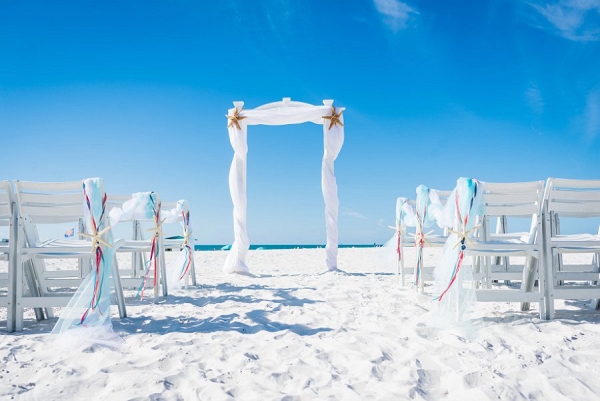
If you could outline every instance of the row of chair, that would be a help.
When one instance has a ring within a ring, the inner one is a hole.
[[[599,227],[597,220],[600,216],[600,180],[580,180],[550,178],[546,181],[507,183],[478,182],[479,207],[475,212],[477,229],[468,232],[468,239],[465,244],[465,255],[472,257],[472,278],[476,301],[511,302],[521,302],[521,310],[529,310],[529,303],[538,303],[541,319],[554,319],[554,301],[558,299],[591,300],[594,308],[598,307],[600,296],[600,275],[599,271],[600,247],[600,232],[589,232],[589,226]],[[397,214],[398,229],[402,246],[413,245],[418,249],[424,246],[441,246],[446,242],[447,234],[431,235],[424,233],[423,224],[424,212],[418,213],[418,205],[425,203],[417,197],[413,202],[402,198],[410,207],[400,208],[405,211]],[[404,276],[412,272],[426,281],[433,279],[431,264],[427,265],[417,256],[417,265],[414,270],[405,267],[403,259],[398,261],[398,273],[404,285]],[[439,204],[430,203],[429,207],[433,214],[453,205],[445,204],[449,197],[447,191],[441,193]],[[567,263],[563,256],[572,253],[589,255],[589,263]],[[416,227],[414,234],[409,234],[401,222],[410,220],[401,213],[413,213],[412,225]],[[451,223],[438,221],[438,225],[447,229],[463,229]],[[509,285],[514,281],[520,281],[520,286]],[[568,233],[560,228],[569,224]]]
[[[89,232],[88,222],[84,218],[84,196],[81,182],[44,182],[0,181],[0,225],[8,229],[8,241],[0,242],[0,261],[5,261],[8,269],[0,274],[0,307],[7,307],[7,328],[9,332],[23,330],[24,308],[33,308],[38,320],[54,317],[52,307],[65,307],[76,289],[92,268],[92,259],[95,255],[90,238],[77,239],[79,233]],[[184,226],[184,235],[175,239],[165,240],[161,226],[164,221],[160,218],[161,208],[164,212],[177,204],[162,203],[157,194],[152,194],[153,209],[152,218],[131,217],[133,235],[131,239],[115,241],[116,252],[126,252],[132,254],[130,267],[119,267],[116,257],[114,264],[116,268],[112,273],[114,280],[114,302],[118,306],[120,318],[127,316],[122,288],[139,288],[152,249],[156,250],[156,262],[159,267],[156,278],[158,285],[154,286],[154,276],[149,281],[148,288],[153,288],[155,297],[167,295],[166,271],[164,249],[181,249],[186,245],[193,253],[193,244],[189,245],[189,211],[184,203],[187,219]],[[106,195],[106,211],[123,206],[132,196]],[[67,224],[76,226],[73,238],[58,237],[42,238],[41,234],[44,230],[55,233],[60,233]],[[191,254],[191,266],[186,272],[185,283],[195,285],[195,268]],[[59,269],[48,269],[45,259],[61,259]],[[152,233],[146,240],[142,231],[149,225]],[[75,259],[76,263],[63,263],[62,259]],[[176,220],[186,220],[185,214]]]

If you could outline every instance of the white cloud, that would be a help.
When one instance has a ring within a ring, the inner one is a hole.
[[[367,219],[367,217],[366,217],[360,213],[353,210],[349,208],[342,208],[341,212],[342,214],[343,215],[361,219]]]
[[[412,14],[419,14],[416,10],[412,8],[405,3],[398,0],[374,0],[375,6],[378,12],[382,15],[384,23],[395,33],[405,28],[409,19]]]
[[[554,4],[529,4],[547,21],[542,28],[549,28],[555,33],[567,39],[575,41],[595,41],[600,39],[600,0],[561,0]]]
[[[600,90],[596,90],[589,93],[586,100],[586,105],[584,113],[584,127],[587,140],[593,141],[596,137],[600,136]]]
[[[537,114],[543,114],[545,103],[540,90],[537,86],[533,85],[526,90],[525,94],[525,98],[529,107]]]

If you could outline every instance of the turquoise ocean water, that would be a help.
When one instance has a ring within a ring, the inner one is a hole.
[[[250,250],[271,250],[294,249],[310,249],[325,248],[325,245],[298,244],[280,245],[270,245],[250,245]],[[227,250],[229,249],[230,245],[200,245],[196,244],[194,249],[197,251],[204,251]],[[340,244],[338,248],[367,248],[378,247],[382,244]]]

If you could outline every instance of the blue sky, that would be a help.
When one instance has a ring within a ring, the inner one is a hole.
[[[413,197],[418,184],[450,190],[461,175],[488,181],[542,180],[550,176],[570,178],[600,178],[600,0],[538,1],[422,1],[374,0],[352,1],[135,1],[12,2],[0,0],[0,141],[2,148],[0,178],[45,181],[77,180],[90,176],[103,176],[108,193],[125,193],[154,190],[165,200],[189,199],[195,233],[200,243],[229,243],[233,240],[232,209],[227,180],[232,154],[224,115],[234,100],[243,100],[247,109],[286,97],[314,104],[333,98],[336,105],[345,107],[346,140],[335,166],[340,200],[340,243],[381,243],[391,236],[396,196]],[[248,165],[248,232],[252,243],[325,243],[324,207],[320,187],[320,166],[323,149],[321,128],[309,124],[278,127],[250,127]]]

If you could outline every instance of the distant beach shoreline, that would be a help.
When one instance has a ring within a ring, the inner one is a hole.
[[[316,249],[325,248],[325,244],[258,244],[254,245],[250,245],[250,250],[276,250],[299,249]],[[207,251],[230,250],[231,245],[220,244],[204,245],[195,244],[194,249],[196,251]],[[340,248],[373,248],[380,247],[383,245],[374,243],[372,244],[341,244],[337,246]]]

